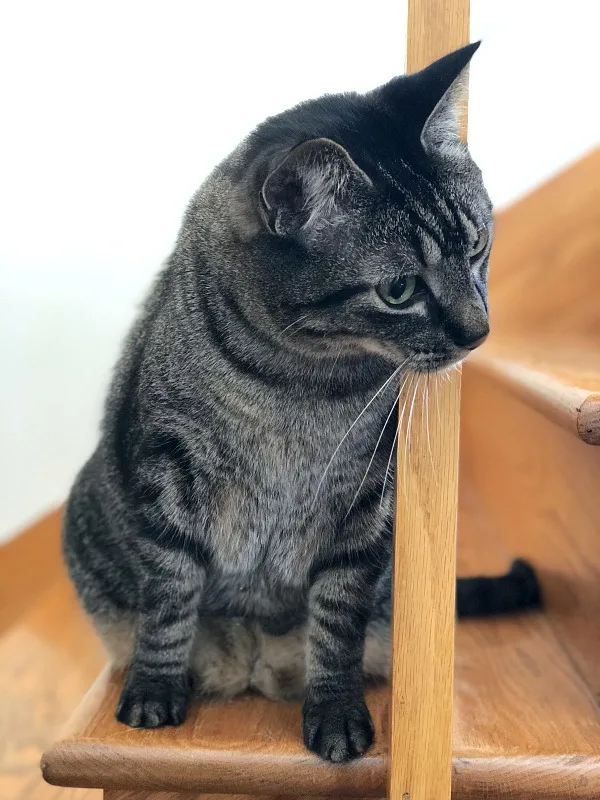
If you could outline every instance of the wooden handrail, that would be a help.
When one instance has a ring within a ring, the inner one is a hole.
[[[450,381],[437,381],[437,403],[428,411],[425,405],[425,378],[416,386],[409,381],[406,397],[400,399],[400,409],[405,402],[412,410],[402,416],[397,458],[394,565],[395,584],[392,641],[389,796],[391,800],[448,800],[451,794],[452,718],[454,651],[454,624],[460,375],[453,372]],[[469,0],[408,0],[407,71],[412,72],[469,41]]]

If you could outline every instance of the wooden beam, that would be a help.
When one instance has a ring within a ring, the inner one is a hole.
[[[394,568],[395,572],[391,689],[389,797],[393,800],[449,800],[451,792],[452,725],[456,540],[460,390],[460,375],[454,371],[449,379],[435,381],[437,400],[426,413],[426,377],[409,379],[400,401],[400,409],[406,404],[406,410],[402,417],[397,459]],[[407,72],[415,71],[469,41],[469,0],[408,0],[407,51]]]

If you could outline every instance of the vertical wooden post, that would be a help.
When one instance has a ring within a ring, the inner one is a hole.
[[[394,598],[390,730],[390,782],[389,797],[393,800],[448,800],[451,795],[452,719],[454,652],[455,576],[460,392],[460,375],[454,371],[449,378],[436,380],[437,403],[431,398],[428,416],[425,407],[423,387],[428,378],[422,377],[418,387],[408,381],[399,405],[410,407],[416,392],[411,419],[408,408],[402,417],[397,460],[394,564]],[[469,41],[469,0],[408,0],[407,53],[407,72],[419,70],[437,58]],[[410,421],[410,437],[408,447],[404,444]]]

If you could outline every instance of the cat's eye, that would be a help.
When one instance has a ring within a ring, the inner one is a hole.
[[[382,283],[377,287],[377,291],[382,300],[388,305],[397,307],[406,304],[414,295],[418,286],[416,276],[407,276],[405,277],[398,277],[390,282]]]
[[[487,228],[484,228],[479,231],[477,240],[469,252],[469,257],[471,261],[476,260],[479,255],[484,251],[488,243],[489,237],[489,233]]]

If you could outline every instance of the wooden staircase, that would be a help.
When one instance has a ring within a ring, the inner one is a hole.
[[[463,377],[458,557],[459,575],[502,572],[516,555],[528,557],[539,570],[545,601],[544,611],[509,618],[463,621],[456,626],[453,726],[453,799],[532,800],[600,798],[600,448],[596,446],[600,404],[600,340],[594,315],[595,279],[600,269],[600,198],[589,189],[600,184],[600,153],[595,153],[499,217],[491,296],[496,333],[478,356],[466,364]],[[110,800],[200,798],[213,793],[273,797],[384,797],[389,782],[389,700],[387,687],[373,687],[368,698],[377,727],[377,745],[361,760],[346,766],[325,765],[303,749],[300,738],[300,711],[298,705],[276,705],[256,697],[243,698],[225,706],[197,704],[182,729],[132,731],[113,721],[119,677],[104,674],[86,696],[66,733],[57,732],[101,668],[104,660],[97,640],[82,615],[58,559],[58,515],[0,552],[0,626],[0,799],[5,800],[100,800],[102,788]],[[565,305],[566,324],[548,286],[539,284],[537,246],[549,253],[554,291],[569,294],[573,273],[582,296],[580,317]],[[553,308],[552,314],[537,313],[523,321],[520,304],[525,289],[533,308],[536,295]],[[37,764],[44,748],[43,772],[51,783],[94,789],[63,789],[43,783]],[[514,237],[524,255],[517,281],[514,277]],[[553,221],[544,238],[534,221],[546,218]],[[499,307],[502,301],[513,311],[514,319]]]
[[[181,729],[130,730],[113,719],[121,677],[105,671],[93,685],[63,733],[57,731],[104,663],[98,642],[80,611],[64,571],[58,564],[58,515],[0,552],[0,800],[100,800],[102,789],[106,800],[188,800],[229,795],[237,797],[390,797],[394,800],[446,800],[442,762],[446,721],[452,720],[452,796],[460,800],[540,800],[600,797],[600,447],[600,345],[600,150],[498,217],[490,290],[494,336],[465,366],[463,377],[458,548],[458,572],[462,575],[503,572],[515,556],[527,557],[540,572],[545,610],[513,617],[460,622],[456,627],[453,695],[450,669],[443,690],[428,688],[439,652],[446,660],[452,653],[451,631],[440,632],[439,623],[451,614],[453,555],[451,510],[443,508],[453,491],[437,493],[434,522],[412,518],[409,540],[418,548],[420,531],[431,534],[445,514],[449,524],[443,533],[450,545],[447,559],[440,558],[439,598],[448,602],[423,619],[425,635],[414,628],[403,637],[409,610],[422,611],[419,579],[396,621],[395,667],[408,663],[425,676],[419,687],[429,718],[402,693],[402,682],[394,681],[393,704],[387,686],[372,687],[367,697],[377,729],[377,744],[361,759],[346,765],[328,765],[306,751],[300,741],[300,707],[247,696],[226,704],[196,703]],[[443,390],[440,419],[454,429],[459,393],[457,380]],[[410,770],[436,774],[436,781],[416,780],[417,791],[398,791]],[[439,700],[439,738],[413,720],[429,719],[433,728]],[[442,19],[440,41],[448,25],[463,31],[467,19]],[[452,485],[453,452],[440,455]],[[438,576],[429,564],[428,590]],[[400,502],[403,515],[411,515],[411,503]],[[43,749],[42,768],[45,784],[37,768]]]

